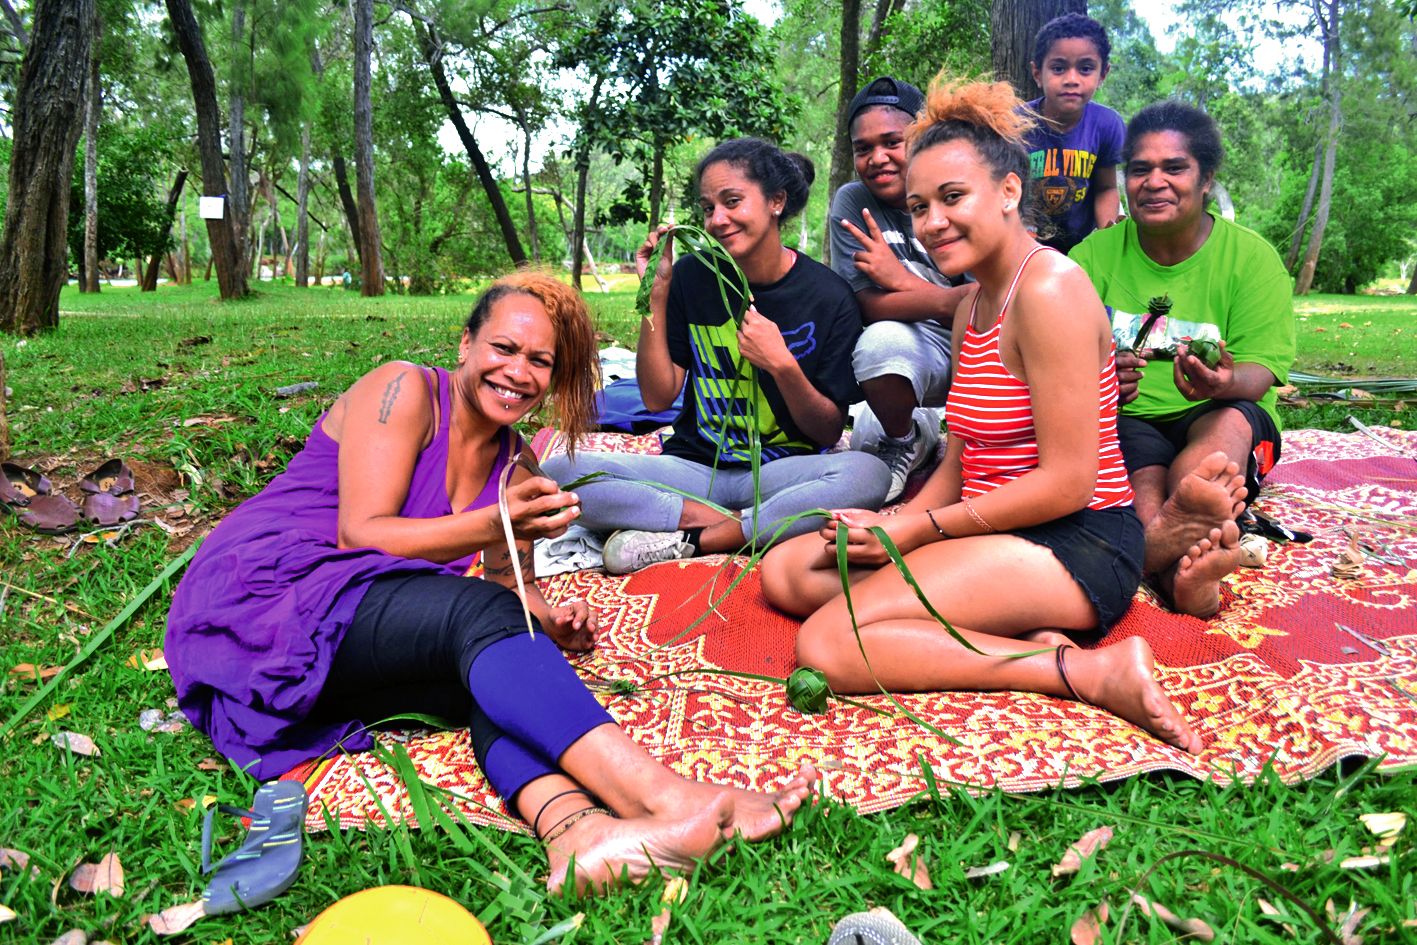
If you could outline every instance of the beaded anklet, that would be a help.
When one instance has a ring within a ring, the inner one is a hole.
[[[548,846],[556,841],[578,822],[586,817],[595,814],[602,814],[607,816],[614,817],[614,813],[603,807],[595,806],[581,809],[568,815],[554,825],[542,839],[543,843]]]

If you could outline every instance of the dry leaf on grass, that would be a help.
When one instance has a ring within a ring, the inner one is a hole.
[[[180,732],[188,727],[187,719],[179,709],[165,713],[162,709],[148,709],[141,712],[139,718],[139,727],[144,731],[170,733]]]
[[[7,907],[0,905],[0,923],[10,922],[18,917],[16,913]]]
[[[1371,910],[1366,908],[1359,908],[1355,902],[1350,900],[1349,906],[1342,916],[1337,915],[1332,899],[1325,902],[1325,911],[1330,921],[1341,922],[1337,933],[1343,945],[1363,945],[1364,937],[1356,932],[1358,926]]]
[[[53,705],[46,713],[47,720],[56,721],[68,715],[72,709],[72,704],[63,703]]]
[[[925,890],[931,890],[933,886],[923,857],[914,854],[920,838],[912,833],[906,835],[901,845],[886,855],[886,860],[891,863],[896,873],[907,878],[919,888]]]
[[[196,764],[198,770],[213,772],[217,772],[226,770],[226,765],[217,759],[213,758],[205,758]]]
[[[1052,876],[1057,877],[1074,874],[1080,870],[1083,860],[1091,857],[1099,850],[1105,848],[1113,836],[1113,829],[1109,826],[1103,826],[1089,831],[1071,845],[1059,862],[1052,867]]]
[[[170,907],[157,914],[148,916],[144,921],[157,935],[171,935],[180,934],[205,915],[203,900],[197,900]]]
[[[77,929],[72,929],[54,940],[50,945],[88,945],[89,940],[87,935],[84,931]]]
[[[997,861],[985,866],[975,867],[971,867],[964,870],[964,874],[965,878],[970,879],[982,878],[1004,872],[1011,867],[1007,861]]]
[[[1371,813],[1360,815],[1360,819],[1368,830],[1383,840],[1393,838],[1405,828],[1407,818],[1405,813],[1397,812],[1388,812],[1386,813]]]
[[[18,663],[9,670],[10,675],[36,682],[44,682],[52,678],[63,669],[59,666],[39,666],[29,663]]]
[[[168,671],[168,666],[163,649],[158,648],[141,650],[129,657],[127,664],[130,668],[141,669],[148,671]]]
[[[1257,903],[1263,915],[1272,917],[1283,915],[1281,911],[1265,899],[1257,897]],[[1281,920],[1280,924],[1291,937],[1297,934],[1295,927]]]
[[[1182,919],[1164,906],[1149,900],[1138,893],[1133,893],[1132,900],[1144,915],[1158,919],[1171,928],[1189,935],[1200,941],[1209,942],[1214,940],[1215,934],[1208,924],[1197,918]]]
[[[0,848],[0,871],[7,870],[23,871],[29,864],[30,856],[22,851],[6,848]]]
[[[52,736],[50,740],[58,747],[83,756],[96,756],[101,754],[100,750],[89,736],[79,733],[68,731],[63,731]]]
[[[93,895],[104,891],[117,898],[122,898],[125,890],[123,869],[117,854],[110,852],[96,864],[88,863],[82,864],[75,869],[69,879],[69,884],[72,889],[83,894]]]
[[[1095,945],[1100,936],[1101,926],[1106,924],[1109,916],[1108,904],[1104,901],[1097,906],[1088,910],[1073,923],[1070,933],[1070,938],[1073,945]]]
[[[1340,869],[1372,869],[1388,864],[1391,858],[1388,854],[1381,855],[1364,855],[1345,858],[1339,864]]]

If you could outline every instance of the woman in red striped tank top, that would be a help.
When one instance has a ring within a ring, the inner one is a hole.
[[[1152,652],[1140,637],[1097,649],[1076,649],[1065,634],[1104,631],[1124,615],[1140,580],[1144,538],[1116,439],[1117,387],[1109,322],[1089,278],[1076,264],[1038,244],[1023,220],[1029,160],[1021,142],[1032,122],[1007,84],[961,83],[941,75],[910,132],[907,202],[917,236],[943,273],[971,272],[978,284],[959,306],[954,333],[956,374],[947,404],[948,444],[945,460],[916,497],[891,516],[867,510],[839,510],[821,534],[798,537],[771,552],[763,563],[764,592],[777,607],[806,618],[797,642],[798,663],[823,670],[835,691],[1021,690],[1075,699],[1103,707],[1185,751],[1199,752],[1203,744],[1155,680]],[[891,535],[932,604],[974,648],[963,647],[932,618],[894,567],[871,527],[878,525]],[[836,522],[845,526],[859,642],[841,589],[836,562]]]

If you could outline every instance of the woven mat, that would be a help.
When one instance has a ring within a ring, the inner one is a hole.
[[[1382,430],[1388,446],[1361,436],[1309,431],[1286,433],[1284,461],[1273,473],[1256,508],[1278,521],[1316,534],[1312,544],[1273,545],[1264,569],[1243,569],[1226,579],[1223,611],[1209,622],[1167,613],[1144,590],[1103,643],[1141,634],[1154,648],[1164,686],[1208,744],[1198,759],[1171,748],[1100,709],[1030,693],[941,693],[901,697],[911,710],[962,742],[955,747],[909,721],[835,703],[827,715],[805,716],[787,706],[781,685],[724,675],[715,669],[784,677],[791,672],[795,623],[766,606],[754,571],[723,599],[743,560],[718,556],[659,565],[626,577],[583,571],[542,582],[549,602],[584,597],[601,612],[601,644],[574,665],[627,732],[663,762],[686,776],[729,786],[769,788],[807,759],[823,770],[826,791],[867,813],[900,805],[924,789],[922,762],[942,781],[1025,792],[1167,768],[1221,781],[1254,779],[1268,764],[1287,783],[1314,776],[1343,756],[1379,757],[1386,769],[1417,763],[1417,460],[1417,434]],[[313,796],[307,827],[324,830],[326,808],[343,828],[411,815],[400,780],[365,753],[300,767],[286,776],[306,779]],[[518,830],[476,767],[466,731],[383,733],[382,740],[403,744],[423,780],[454,792],[471,821]],[[1330,568],[1349,540],[1345,530],[1382,550],[1388,562],[1369,557],[1360,578],[1336,579]],[[588,448],[656,453],[656,438],[598,435]],[[543,434],[533,443],[543,457],[562,444]],[[884,696],[862,701],[891,710]]]

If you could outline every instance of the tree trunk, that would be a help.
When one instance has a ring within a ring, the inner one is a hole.
[[[221,144],[221,121],[217,104],[215,79],[198,24],[193,13],[190,0],[165,0],[169,16],[187,65],[192,87],[198,127],[198,146],[204,195],[224,197],[227,193],[226,176]],[[213,263],[217,271],[220,296],[223,300],[242,298],[248,294],[247,278],[237,249],[232,209],[228,204],[221,219],[206,220]]]
[[[358,207],[349,184],[346,162],[342,155],[333,157],[333,162],[338,192],[348,228],[356,259],[361,259],[363,251],[359,223]]]
[[[179,200],[189,171],[185,168],[180,170],[169,192],[164,218],[167,222],[169,233],[175,217],[177,204]],[[146,292],[155,291],[160,263],[164,250],[160,248],[154,248],[153,253],[140,283],[140,292]]]
[[[871,24],[861,58],[861,63],[868,63],[873,60],[887,36],[887,24],[891,16],[904,7],[906,0],[877,0]]]
[[[663,214],[664,180],[664,157],[665,143],[659,139],[655,139],[652,144],[653,152],[651,172],[650,201],[648,222],[651,227],[657,226],[661,222]]]
[[[1331,211],[1333,175],[1338,139],[1342,122],[1341,91],[1340,0],[1328,0],[1329,15],[1326,22],[1320,15],[1320,26],[1324,33],[1325,61],[1328,66],[1328,88],[1330,103],[1330,120],[1317,210],[1302,264],[1297,275],[1294,291],[1296,295],[1306,295],[1312,287],[1325,229]]]
[[[327,234],[327,230],[322,228],[319,245],[316,257],[316,263],[315,282],[317,286],[323,284],[323,280],[325,269],[325,250]]]
[[[230,126],[228,131],[231,178],[230,200],[238,259],[244,263],[249,253],[249,229],[252,211],[249,192],[249,173],[244,132],[244,92],[249,71],[247,64],[251,55],[245,46],[245,0],[234,0],[232,12],[232,63],[231,67],[229,113]]]
[[[6,372],[3,351],[0,349],[0,460],[8,460],[10,456],[10,445],[6,390]]]
[[[529,242],[533,263],[539,266],[541,262],[534,206],[529,158],[532,140],[532,129],[529,121],[524,121],[522,126],[523,138],[522,172],[525,187]]]
[[[582,275],[585,261],[586,225],[586,199],[592,141],[582,132],[576,154],[576,193],[573,217],[571,245],[572,255],[572,283],[579,292],[582,288]],[[587,103],[588,111],[593,112],[598,106],[603,81],[603,77],[597,76]]]
[[[843,0],[839,35],[840,53],[837,106],[827,193],[833,194],[850,179],[853,169],[852,153],[848,125],[849,106],[857,91],[860,47],[860,0]],[[826,264],[830,265],[830,238],[824,238],[822,260]],[[825,227],[830,228],[831,224],[829,214]]]
[[[85,157],[84,180],[85,204],[85,224],[80,285],[80,292],[99,293],[97,166],[97,138],[101,106],[101,88],[98,45],[95,41],[91,55],[85,118]]]
[[[441,41],[428,24],[415,22],[421,52],[426,63],[429,67],[441,100],[465,150],[490,203],[511,259],[516,266],[521,267],[527,265],[527,258],[499,186],[483,153],[463,118],[462,111],[453,94],[443,67]]]
[[[1290,247],[1285,259],[1285,270],[1292,272],[1298,259],[1300,250],[1303,244],[1303,237],[1308,227],[1308,222],[1321,173],[1322,159],[1324,151],[1324,140],[1321,138],[1316,141],[1313,161],[1305,195],[1292,238]]]
[[[58,326],[58,298],[68,275],[67,221],[74,152],[83,125],[84,87],[96,31],[96,6],[94,0],[37,0],[33,8],[31,41],[23,59],[9,117],[13,131],[8,197],[0,246],[0,330],[28,334]]]
[[[192,281],[191,251],[187,225],[186,208],[185,200],[180,213],[180,232],[182,272],[180,282],[184,285],[190,285]]]
[[[310,122],[306,121],[302,127],[301,152],[297,184],[297,233],[296,238],[297,250],[295,258],[295,286],[300,287],[308,287],[309,278],[309,231],[308,204],[310,185],[309,164],[310,166],[311,136]]]
[[[1041,97],[1042,91],[1033,80],[1031,70],[1034,42],[1039,31],[1050,20],[1068,13],[1087,14],[1087,0],[993,0],[991,15],[991,45],[993,69],[997,80],[1009,82],[1021,98],[1027,101]]]
[[[356,179],[359,213],[359,225],[363,250],[361,257],[361,294],[366,297],[381,296],[385,290],[381,251],[381,241],[374,190],[373,145],[371,92],[371,61],[373,46],[372,22],[373,18],[372,0],[354,0],[355,21],[354,92],[354,125],[356,156]]]
[[[1406,290],[1406,294],[1411,295],[1417,295],[1417,265],[1414,265],[1412,277]]]

